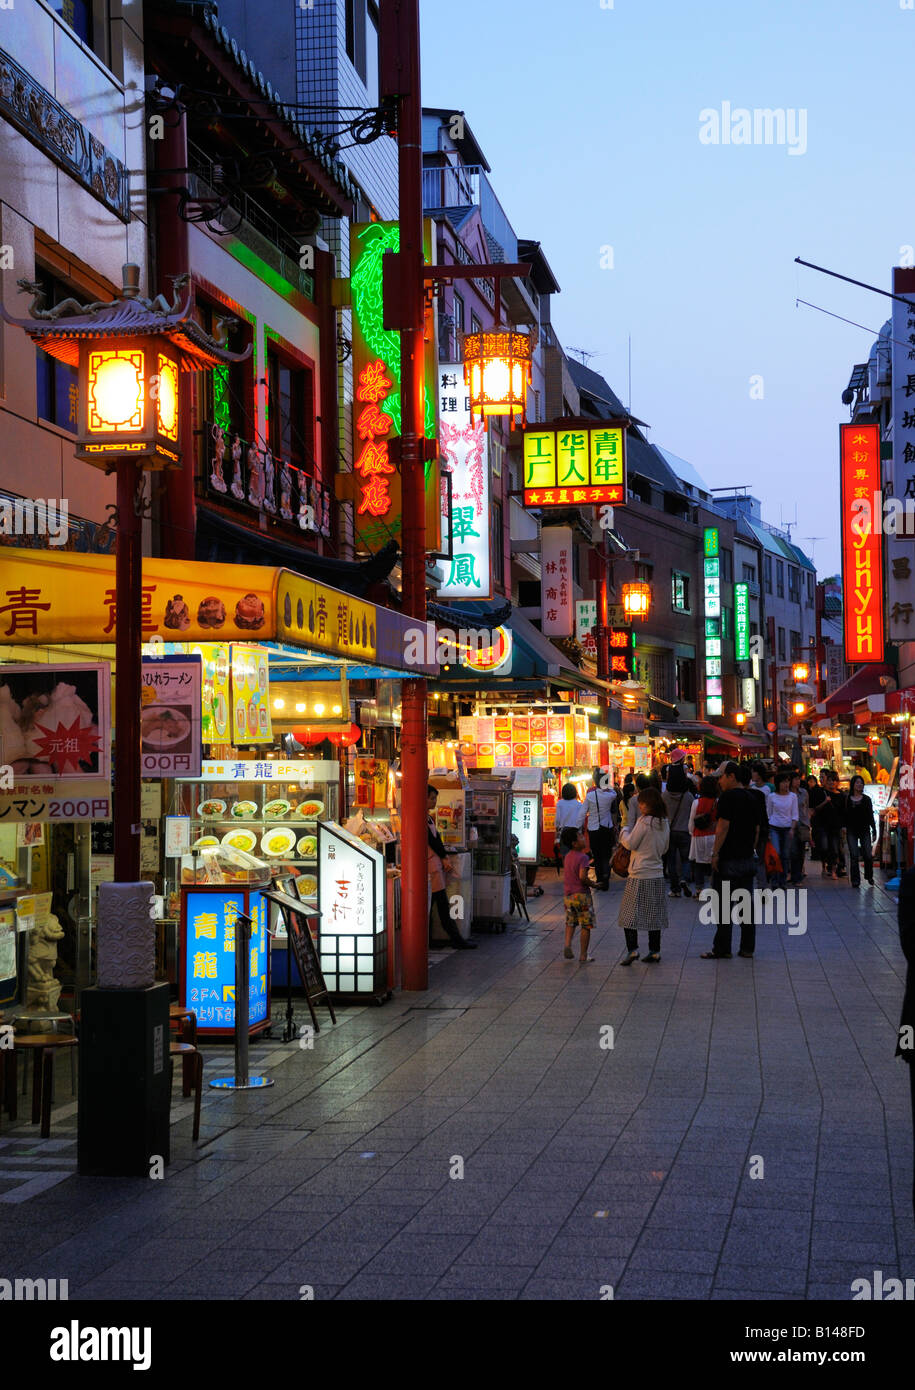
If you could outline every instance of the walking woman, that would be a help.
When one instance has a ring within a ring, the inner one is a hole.
[[[639,815],[634,827],[621,832],[621,843],[631,851],[629,870],[618,919],[619,926],[624,930],[628,954],[620,964],[629,967],[638,958],[638,930],[647,930],[649,950],[644,963],[657,963],[660,959],[661,932],[668,924],[663,859],[669,844],[669,826],[663,799],[655,787],[649,786],[638,791]]]
[[[775,790],[767,795],[766,803],[769,826],[769,841],[779,858],[781,868],[769,879],[779,888],[785,888],[794,850],[794,838],[797,827],[799,812],[797,796],[790,789],[790,774],[779,771],[775,778]]]
[[[863,777],[857,773],[852,779],[846,802],[845,826],[849,859],[850,883],[853,888],[860,888],[859,857],[864,859],[864,879],[873,887],[873,864],[872,843],[877,836],[872,799],[865,794]]]
[[[662,795],[669,824],[670,841],[666,864],[670,885],[670,897],[679,898],[683,894],[688,897],[692,896],[690,887],[691,869],[689,856],[691,839],[689,827],[690,813],[695,797],[681,762],[672,764],[669,771],[665,790]]]
[[[692,804],[689,816],[689,831],[691,839],[689,852],[694,884],[698,894],[704,886],[707,874],[711,874],[711,859],[714,848],[717,816],[716,817],[717,782],[714,777],[706,776],[701,779],[698,798]]]
[[[567,828],[583,829],[586,817],[586,808],[583,802],[579,800],[575,785],[567,782],[562,788],[561,795],[555,809],[555,850],[558,863],[556,867],[560,870],[569,846],[564,842],[562,831]]]

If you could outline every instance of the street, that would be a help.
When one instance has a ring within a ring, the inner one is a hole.
[[[621,885],[598,895],[592,965],[562,960],[562,899],[554,871],[543,869],[544,897],[530,901],[531,924],[514,919],[504,935],[480,936],[478,952],[433,954],[428,992],[397,996],[384,1007],[348,1007],[307,1046],[267,1042],[252,1048],[252,1067],[276,1078],[273,1090],[234,1095],[205,1090],[200,1144],[191,1143],[191,1100],[173,1107],[172,1160],[162,1179],[89,1179],[75,1176],[76,1110],[67,1100],[68,1068],[59,1066],[52,1138],[42,1141],[26,1115],[0,1132],[0,1262],[20,1273],[68,1280],[70,1299],[208,1299],[850,1300],[852,1281],[911,1277],[915,1270],[908,1076],[893,1054],[904,976],[893,897],[810,876],[806,935],[760,927],[755,960],[702,961],[711,935],[694,900],[673,901],[660,966],[619,968],[624,946],[616,924]],[[231,1071],[230,1051],[206,1047],[206,1078]]]

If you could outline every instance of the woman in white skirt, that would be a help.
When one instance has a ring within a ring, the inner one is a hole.
[[[707,872],[711,876],[711,862],[716,835],[716,802],[718,787],[715,777],[702,777],[698,796],[691,806],[689,818],[689,829],[691,837],[689,856],[693,866],[693,879],[699,893],[704,886]]]
[[[665,876],[662,862],[669,845],[669,825],[662,795],[650,785],[638,791],[639,814],[634,827],[621,831],[621,843],[631,851],[629,870],[618,919],[619,926],[624,930],[628,954],[621,963],[629,967],[638,958],[638,930],[647,930],[649,950],[644,963],[657,963],[660,959],[661,932],[668,924]]]

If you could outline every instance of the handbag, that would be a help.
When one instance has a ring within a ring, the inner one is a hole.
[[[620,843],[615,850],[610,862],[611,870],[620,877],[624,878],[628,877],[631,851]]]
[[[694,818],[694,828],[701,831],[708,829],[712,826],[712,816],[710,812],[704,812]]]
[[[776,875],[782,873],[782,863],[781,858],[774,846],[769,842],[765,845],[764,858],[765,868],[768,875]]]

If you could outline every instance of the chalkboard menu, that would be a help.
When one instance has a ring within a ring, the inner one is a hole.
[[[302,902],[282,891],[261,889],[262,898],[277,905],[285,924],[288,942],[294,955],[316,1033],[320,1030],[313,1005],[323,1001],[329,1010],[332,1022],[336,1022],[334,1011],[329,998],[329,992],[320,965],[308,921],[308,915]]]

